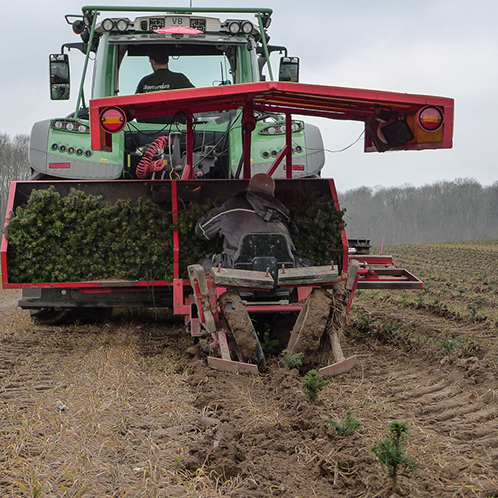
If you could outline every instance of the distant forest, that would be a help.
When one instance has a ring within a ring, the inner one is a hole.
[[[453,181],[444,181],[418,187],[408,185],[390,188],[378,187],[363,187],[339,193],[340,206],[346,209],[347,234],[349,238],[364,237],[371,240],[373,245],[379,245],[383,236],[386,244],[441,242],[498,238],[498,181],[490,186],[483,187],[475,180],[470,177]],[[28,135],[17,135],[12,138],[5,134],[0,134],[0,222],[3,224],[11,180],[24,180],[29,178],[28,147],[29,139]]]
[[[407,185],[400,187],[385,188],[381,187],[363,187],[338,193],[341,207],[346,209],[345,220],[347,224],[346,230],[349,238],[364,237],[371,240],[373,245],[379,245],[383,236],[386,244],[422,243],[429,242],[444,242],[498,238],[498,181],[490,186],[483,187],[474,178],[465,178],[452,181],[442,181],[418,187]]]

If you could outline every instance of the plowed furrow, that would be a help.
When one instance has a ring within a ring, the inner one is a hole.
[[[485,448],[489,448],[493,449],[498,448],[498,437],[494,437],[496,438],[487,438],[481,439],[477,441],[473,444],[474,449]]]
[[[398,389],[399,394],[398,399],[404,401],[418,399],[430,394],[439,392],[446,388],[449,384],[448,380],[445,379],[441,381],[429,386],[423,387],[418,387],[410,391],[402,390],[402,388]]]
[[[459,439],[466,440],[478,439],[483,438],[487,436],[491,436],[498,435],[498,419],[491,420],[486,425],[471,429],[462,431],[459,434]]]
[[[404,394],[410,391],[414,391],[418,392],[422,390],[426,393],[434,392],[432,391],[436,390],[441,389],[440,384],[447,382],[444,380],[440,381],[438,380],[434,383],[430,385],[422,385],[421,382],[420,375],[419,378],[414,378],[408,381],[400,380],[391,383],[391,389],[394,394]],[[445,384],[443,387],[447,386]]]
[[[490,421],[495,419],[497,413],[496,409],[493,405],[492,407],[487,407],[480,410],[474,413],[470,416],[465,418],[465,423],[470,424],[476,424]]]
[[[482,405],[477,405],[469,404],[471,405],[466,404],[466,405],[456,407],[452,409],[448,410],[433,418],[429,420],[429,423],[444,422],[457,418],[461,418],[469,414],[477,412],[482,408]]]
[[[460,435],[464,430],[467,435],[470,427],[471,429],[479,425],[486,424],[490,423],[495,415],[496,415],[494,407],[484,407],[486,408],[471,412],[467,415],[463,414],[439,426],[441,432],[451,434],[455,437],[462,439]]]
[[[444,400],[446,403],[448,399],[452,398],[460,393],[462,391],[458,386],[451,385],[446,388],[439,391],[432,393],[424,395],[423,403],[428,404],[439,401]]]
[[[420,376],[416,373],[410,371],[408,372],[400,372],[393,374],[391,374],[388,380],[389,383],[394,383],[406,385],[412,382],[419,384],[420,382]]]
[[[459,396],[457,397],[449,397],[443,400],[436,403],[421,404],[418,409],[415,413],[420,416],[430,415],[460,407],[467,402]]]

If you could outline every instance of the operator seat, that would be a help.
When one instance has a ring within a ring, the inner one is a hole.
[[[278,270],[284,265],[288,268],[294,268],[296,264],[292,249],[292,244],[290,238],[284,234],[278,233],[254,232],[244,233],[241,239],[238,249],[234,257],[234,268],[238,269],[260,271],[264,271],[268,268],[275,282],[277,281]]]

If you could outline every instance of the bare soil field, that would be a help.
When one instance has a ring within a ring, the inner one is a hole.
[[[0,497],[220,497],[249,498],[278,496],[294,498],[367,497],[498,497],[498,241],[389,247],[397,262],[425,280],[424,291],[361,291],[355,300],[343,344],[346,355],[356,352],[360,358],[352,372],[336,377],[321,392],[317,403],[309,403],[302,394],[303,379],[296,370],[287,371],[279,357],[270,358],[268,370],[257,377],[216,372],[207,367],[205,354],[184,331],[182,323],[161,310],[116,313],[107,324],[54,327],[32,325],[28,312],[16,308],[17,291],[0,291]],[[406,421],[410,432],[405,444],[407,454],[419,464],[416,472],[400,474],[396,489],[370,448],[387,436],[391,421]],[[349,410],[361,426],[351,437],[340,436],[326,421],[340,422]]]

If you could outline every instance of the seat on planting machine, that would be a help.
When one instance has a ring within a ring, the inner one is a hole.
[[[225,285],[241,287],[267,289],[305,285],[332,284],[338,280],[338,268],[332,264],[327,266],[318,266],[298,267],[290,239],[286,234],[259,232],[242,235],[240,246],[234,257],[234,268],[214,268],[210,271],[215,285]]]
[[[286,234],[261,232],[249,232],[242,235],[239,247],[234,257],[234,268],[224,268],[220,267],[211,269],[211,275],[215,284],[219,286],[224,286],[238,287],[246,289],[263,289],[268,290],[273,289],[277,286],[279,268],[295,268],[295,259],[292,249],[292,242]]]
[[[261,271],[268,271],[276,281],[278,269],[284,267],[291,268],[295,268],[295,258],[292,252],[291,246],[291,242],[285,234],[257,232],[258,233],[247,233],[242,236],[239,248],[234,258],[234,269]]]

